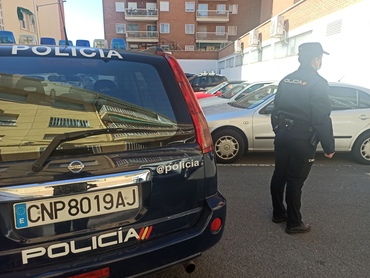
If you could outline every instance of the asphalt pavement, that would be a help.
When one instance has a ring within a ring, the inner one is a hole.
[[[311,225],[311,231],[306,234],[289,235],[285,233],[285,225],[271,222],[271,202],[269,192],[269,183],[274,167],[272,154],[261,153],[249,155],[232,165],[218,165],[219,189],[227,197],[228,207],[227,219],[223,237],[219,243],[196,260],[196,270],[190,274],[185,273],[182,267],[178,266],[155,276],[156,278],[209,277],[257,277],[261,278],[282,277],[323,278],[370,277],[370,166],[356,164],[348,154],[338,154],[331,160],[318,153],[312,170],[303,188],[302,207],[303,220]]]

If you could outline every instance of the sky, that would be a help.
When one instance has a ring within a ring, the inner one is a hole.
[[[104,29],[103,22],[102,1],[104,0],[67,0],[64,4],[65,17],[65,21],[68,39],[75,43],[77,39],[84,39],[89,40],[91,45],[92,45],[94,39],[104,39]]]

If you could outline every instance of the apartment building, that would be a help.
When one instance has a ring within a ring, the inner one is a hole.
[[[184,1],[180,0],[170,1],[143,0],[137,1],[133,0],[127,1],[103,0],[103,10],[105,37],[108,41],[115,37],[125,38],[129,49],[145,49],[151,46],[158,45],[167,51],[217,51],[261,23],[261,11],[263,0],[208,0]]]
[[[40,38],[45,37],[54,38],[57,43],[60,39],[64,39],[63,24],[64,11],[63,6],[64,0],[27,0],[29,1],[21,0],[0,0],[0,30],[5,30],[13,32],[16,43],[27,44],[36,44],[40,43]]]
[[[320,41],[330,53],[324,60],[324,65],[320,72],[330,81],[344,81],[370,87],[369,79],[359,63],[370,64],[370,54],[367,48],[370,43],[370,37],[365,35],[370,28],[368,13],[370,6],[370,0],[240,0],[152,1],[131,1],[103,0],[103,11],[105,35],[108,40],[114,37],[125,38],[130,49],[142,49],[155,45],[161,46],[177,58],[185,72],[217,71],[230,79],[239,79],[251,81],[279,79],[298,67],[297,54],[299,44],[308,41]]]

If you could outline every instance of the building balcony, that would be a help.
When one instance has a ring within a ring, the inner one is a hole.
[[[229,11],[213,10],[197,10],[196,15],[196,21],[199,22],[219,23],[222,23],[229,22]]]
[[[158,21],[158,9],[127,9],[129,8],[125,9],[125,17],[126,21],[134,21],[139,22],[137,21],[145,22],[149,22]]]
[[[228,41],[228,35],[227,33],[211,32],[196,32],[196,42],[199,43],[227,43]]]
[[[157,43],[159,40],[159,32],[157,31],[127,31],[126,34],[126,41],[129,42],[134,43],[132,42],[143,43],[141,42]]]

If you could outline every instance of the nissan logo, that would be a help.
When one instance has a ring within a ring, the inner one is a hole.
[[[76,173],[77,173],[81,172],[84,167],[84,164],[80,161],[73,161],[68,165],[68,168],[71,172]]]

